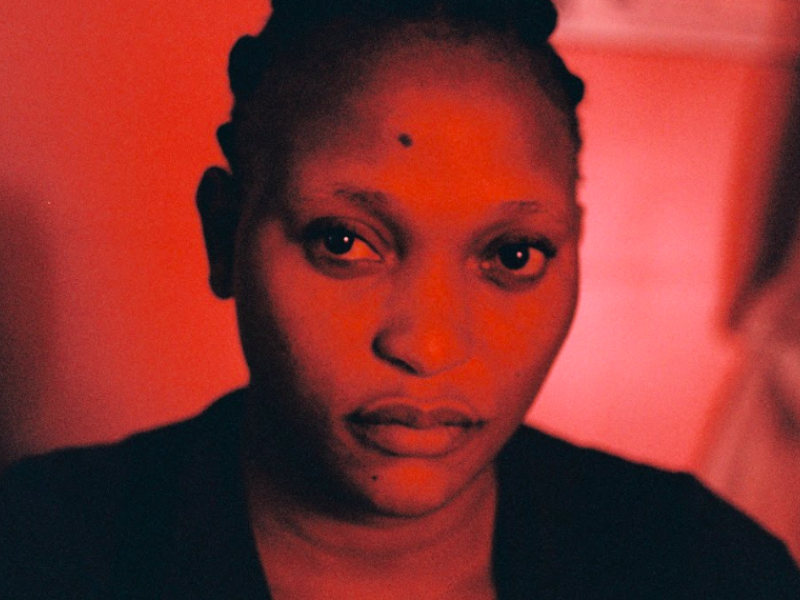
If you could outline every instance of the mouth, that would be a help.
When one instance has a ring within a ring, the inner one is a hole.
[[[420,458],[438,458],[456,451],[481,429],[484,424],[469,408],[459,403],[440,402],[428,404],[405,398],[385,398],[370,403],[347,416],[346,421],[349,429],[356,439],[366,446],[392,456]]]

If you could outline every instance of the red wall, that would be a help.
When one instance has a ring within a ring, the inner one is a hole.
[[[50,2],[36,1],[6,5],[0,30],[0,180],[0,448],[7,458],[60,445],[107,440],[195,412],[223,391],[247,380],[235,335],[232,307],[214,300],[208,290],[199,225],[193,207],[195,185],[205,166],[220,160],[213,132],[225,120],[230,101],[225,70],[228,50],[239,35],[260,29],[266,10],[262,2],[161,1]],[[716,330],[729,205],[742,156],[760,161],[741,140],[749,119],[770,118],[780,100],[758,106],[755,116],[749,103],[759,73],[781,77],[781,69],[750,65],[736,59],[626,52],[619,49],[567,47],[568,60],[590,83],[584,111],[586,144],[583,195],[588,210],[582,305],[567,347],[532,417],[535,422],[575,439],[662,464],[686,465],[725,371],[729,351]]]
[[[625,51],[619,48],[565,48],[570,63],[588,79],[589,89],[583,113],[586,142],[583,197],[587,210],[583,293],[575,328],[532,417],[534,422],[570,437],[635,458],[671,467],[689,466],[736,352],[724,326],[731,295],[751,245],[752,205],[762,198],[784,114],[785,93],[792,74],[786,66],[748,63],[740,57]]]

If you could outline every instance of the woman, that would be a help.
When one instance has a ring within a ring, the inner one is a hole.
[[[21,463],[7,475],[2,494],[4,575],[18,594],[48,597],[259,598],[712,598],[798,597],[798,577],[780,544],[683,475],[670,475],[566,444],[519,426],[568,331],[576,305],[581,212],[576,200],[580,138],[575,110],[584,90],[546,42],[556,23],[550,1],[297,1],[275,2],[273,16],[259,37],[240,40],[231,54],[232,119],[218,134],[230,169],[209,168],[197,191],[215,294],[235,300],[251,383],[189,422],[135,437],[116,446],[71,451]]]

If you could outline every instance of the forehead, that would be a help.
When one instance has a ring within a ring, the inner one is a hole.
[[[367,160],[384,156],[406,146],[409,155],[419,156],[434,150],[447,153],[447,162],[465,164],[478,147],[487,167],[527,163],[573,188],[576,173],[575,154],[565,115],[553,105],[535,81],[523,59],[506,53],[486,41],[465,42],[429,39],[413,32],[404,32],[385,43],[380,51],[372,53],[353,85],[326,98],[324,111],[298,120],[291,141],[293,158],[330,153]]]

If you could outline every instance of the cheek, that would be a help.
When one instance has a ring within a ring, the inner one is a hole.
[[[531,402],[547,374],[567,335],[575,312],[577,297],[577,253],[572,251],[565,252],[561,262],[530,294],[506,295],[495,302],[483,301],[475,322],[479,324],[480,331],[475,333],[482,339],[481,361],[487,371],[494,375],[486,380],[494,382],[498,389],[493,390],[497,397],[516,398],[519,403]]]
[[[264,348],[272,347],[278,341],[285,354],[283,369],[288,371],[297,386],[340,391],[358,378],[359,368],[369,358],[372,338],[377,317],[376,291],[357,282],[332,279],[321,275],[312,269],[301,248],[289,243],[276,226],[267,226],[258,235],[247,271],[251,280],[245,293],[250,303],[247,328],[255,330],[255,343]],[[268,351],[263,358],[272,362],[274,358]],[[260,352],[256,346],[251,353]]]

